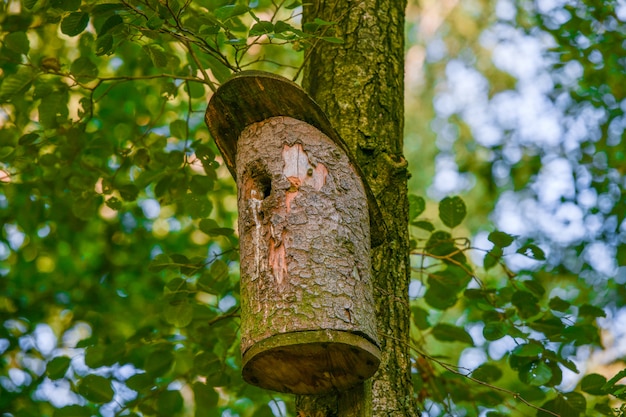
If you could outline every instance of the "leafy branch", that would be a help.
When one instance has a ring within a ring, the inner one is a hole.
[[[464,378],[472,382],[486,387],[492,390],[502,392],[510,396],[515,400],[519,401],[531,408],[557,417],[564,417],[552,411],[535,405],[531,402],[523,398],[521,394],[489,383],[473,377],[472,374],[473,371],[468,369],[463,368],[447,363],[416,348],[412,347],[413,350],[419,355],[438,365],[447,371]]]
[[[487,344],[510,336],[515,347],[509,352],[509,365],[520,381],[530,387],[543,387],[552,389],[563,381],[562,367],[578,374],[578,368],[568,357],[566,346],[588,343],[599,338],[597,325],[591,325],[589,320],[606,315],[602,309],[586,304],[573,311],[570,302],[553,296],[548,302],[543,301],[547,290],[537,278],[513,272],[507,265],[504,249],[540,261],[546,259],[543,250],[533,243],[499,231],[489,233],[488,239],[494,246],[488,250],[474,248],[468,239],[455,237],[449,231],[439,230],[429,221],[418,218],[426,209],[425,200],[412,195],[410,219],[413,225],[420,229],[419,233],[427,232],[429,237],[414,239],[410,255],[419,257],[419,264],[411,269],[427,279],[419,281],[426,292],[417,295],[412,302],[413,323],[422,336],[418,344],[414,338],[412,348],[425,358],[434,361],[446,370],[492,388],[491,382],[502,375],[502,371],[488,361],[475,371],[463,370],[424,353],[431,345],[425,336],[432,336],[437,343],[461,343],[474,345],[473,339],[463,326],[445,322],[444,313],[458,306],[460,301],[481,311],[478,317],[464,317],[467,323],[477,322],[483,325],[482,334]],[[567,409],[566,415],[578,415],[584,411],[585,398],[576,392],[562,394],[538,407],[511,390],[495,388],[536,409],[540,415],[562,415],[561,409]],[[460,226],[467,212],[464,202],[458,197],[448,197],[439,203],[439,219],[449,230]],[[477,275],[468,255],[470,251],[484,252],[483,275]],[[432,314],[425,308],[424,304],[442,313]],[[495,265],[500,265],[500,274],[490,272]],[[429,316],[437,317],[436,325],[429,322]],[[472,281],[478,284],[476,289],[469,286]],[[482,372],[487,379],[473,375]],[[425,371],[426,381],[431,379]],[[505,280],[498,278],[503,273]]]

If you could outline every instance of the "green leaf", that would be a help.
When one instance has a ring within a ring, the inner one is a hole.
[[[489,322],[485,324],[484,328],[482,333],[486,340],[491,341],[499,340],[508,334],[509,326],[506,322],[492,321],[494,322]]]
[[[510,354],[521,357],[538,357],[544,350],[543,346],[539,344],[535,343],[529,343],[517,346]]]
[[[161,376],[168,372],[171,368],[174,362],[175,358],[171,350],[164,350],[160,349],[150,353],[146,359],[144,366],[145,371],[152,376],[156,377]]]
[[[25,134],[19,138],[18,143],[19,145],[24,146],[28,146],[34,143],[39,139],[39,135],[36,133],[27,133],[29,134]]]
[[[210,200],[208,200],[206,196],[202,195],[190,194],[186,194],[184,203],[185,209],[185,213],[189,214],[193,219],[204,218],[209,216],[212,210],[212,204]]]
[[[549,313],[540,319],[529,322],[528,325],[534,330],[542,332],[549,339],[554,341],[558,341],[560,340],[565,329],[565,326],[562,321],[558,318]]]
[[[457,226],[462,222],[466,215],[466,207],[464,202],[458,195],[453,197],[447,197],[442,200],[439,204],[439,216],[443,223],[448,227],[453,228]]]
[[[567,301],[563,300],[557,296],[550,299],[549,304],[550,309],[555,310],[553,311],[565,312],[571,305],[572,304]]]
[[[260,21],[253,25],[249,32],[249,36],[258,36],[271,33],[274,31],[274,26],[272,22],[266,21]]]
[[[113,398],[114,394],[110,381],[102,376],[91,374],[84,377],[78,384],[78,393],[91,402],[102,403],[110,402]]]
[[[0,146],[0,160],[4,160],[8,161],[10,157],[14,154],[15,148],[16,147],[10,146]],[[3,177],[6,174],[2,174]]]
[[[172,416],[181,410],[183,406],[183,399],[179,391],[169,390],[158,393],[156,397],[156,409],[159,415],[168,417]]]
[[[215,353],[209,351],[205,351],[198,354],[194,359],[194,367],[197,371],[199,375],[209,375],[220,371],[221,363],[219,359]]]
[[[587,405],[586,402],[585,397],[581,394],[577,392],[570,392],[563,395],[566,401],[570,407],[578,412],[585,413]]]
[[[454,241],[450,233],[443,231],[436,231],[431,234],[425,246],[426,252],[430,253],[434,255],[443,256],[448,255],[458,250],[454,245]]]
[[[429,313],[424,309],[416,306],[412,306],[411,311],[413,322],[419,330],[424,330],[430,328],[430,324],[428,321],[428,317]]]
[[[25,55],[29,53],[30,44],[29,40],[25,32],[19,31],[7,34],[4,39],[4,45],[10,50],[16,53]]]
[[[169,256],[165,254],[158,254],[150,263],[148,266],[148,270],[152,272],[159,272],[167,268],[172,266],[172,262]]]
[[[499,367],[495,365],[486,363],[480,366],[472,372],[472,377],[479,380],[487,383],[491,383],[497,381],[502,377],[503,373]]]
[[[218,393],[212,388],[200,382],[194,382],[193,386],[195,409],[195,417],[207,416],[216,409],[219,398]]]
[[[604,385],[602,389],[606,391],[614,392],[614,389],[618,381],[620,381],[622,378],[626,377],[626,369],[623,369],[614,376]]]
[[[549,366],[542,361],[533,361],[523,366],[522,366],[519,372],[519,377],[520,381],[532,386],[541,386],[547,384],[551,380],[553,375],[551,370]]]
[[[103,36],[98,37],[95,43],[95,55],[100,56],[107,55],[111,53],[113,49],[113,39],[112,34],[108,33]]]
[[[92,10],[93,15],[99,16],[103,15],[107,15],[111,13],[119,10],[123,10],[124,6],[120,3],[102,3],[94,6]],[[59,0],[64,1],[66,0]]]
[[[330,43],[339,44],[344,44],[345,42],[342,38],[332,37],[320,37],[320,39]]]
[[[154,66],[158,68],[162,68],[167,66],[167,55],[165,51],[161,45],[157,44],[153,44],[149,45],[144,45],[143,48],[150,58]]]
[[[46,367],[46,373],[48,377],[52,380],[60,379],[64,377],[70,365],[71,359],[65,356],[56,357],[49,362]]]
[[[177,327],[182,328],[188,326],[191,322],[193,318],[193,309],[192,305],[185,300],[180,301],[176,301],[168,304],[165,308],[164,313],[166,321],[171,324]]]
[[[246,13],[250,10],[248,6],[237,4],[235,5],[228,5],[215,9],[214,13],[215,17],[221,21],[225,21],[229,19]]]
[[[122,207],[122,201],[115,197],[108,198],[105,202],[106,205],[113,210],[119,211]]]
[[[30,85],[33,79],[32,74],[29,69],[23,69],[14,74],[7,75],[2,82],[0,89],[0,102],[8,101],[16,95],[25,92]]]
[[[139,194],[139,190],[137,186],[133,184],[126,184],[118,187],[117,188],[120,194],[120,195],[124,201],[131,202],[136,200]]]
[[[102,345],[94,345],[87,348],[85,352],[85,364],[91,368],[96,369],[106,365],[106,361],[105,357],[106,353],[106,347]]]
[[[336,22],[328,21],[324,20],[320,18],[316,17],[314,20],[314,23],[320,26],[327,26],[336,25]]]
[[[210,236],[229,236],[234,234],[234,230],[230,228],[219,227],[216,222],[212,219],[202,219],[199,224],[199,229],[204,233]]]
[[[594,410],[598,412],[603,415],[613,417],[615,416],[614,412],[609,403],[599,403],[599,402],[594,405]]]
[[[169,281],[165,286],[165,293],[187,292],[188,290],[187,281],[181,277],[177,277]],[[184,264],[189,262],[188,258],[182,255],[175,254],[171,256],[172,260],[176,263]]]
[[[558,362],[564,366],[566,368],[577,374],[581,372],[577,369],[577,368],[575,363],[569,360],[559,357],[558,360]]]
[[[67,104],[68,96],[66,91],[56,92],[56,91],[42,99],[40,105],[38,106],[39,116],[39,120],[42,125],[47,128],[55,128],[66,121],[69,114],[69,112]]]
[[[579,307],[579,315],[585,317],[597,318],[600,317],[606,317],[606,313],[605,312],[602,308],[598,307],[589,304],[585,304]]]
[[[22,2],[24,6],[25,7],[30,10],[31,9],[34,7],[38,0],[25,0]]]
[[[162,18],[157,15],[155,15],[148,19],[146,23],[147,27],[152,30],[157,30],[162,27],[162,26],[165,22]]]
[[[522,285],[527,289],[533,294],[536,296],[541,297],[545,294],[545,289],[541,283],[541,282],[535,279],[531,279],[533,280],[527,280],[522,282]]]
[[[433,232],[435,229],[434,225],[431,223],[427,221],[418,221],[411,223],[415,226],[423,230],[425,230],[429,232]]]
[[[91,417],[91,412],[89,408],[77,405],[69,405],[71,406],[66,406],[55,410],[53,416],[54,417]]]
[[[425,211],[426,205],[425,198],[411,194],[408,196],[409,204],[409,221],[413,221],[420,215]]]
[[[436,282],[448,289],[453,293],[457,293],[465,288],[472,278],[465,270],[454,265],[448,265],[445,269],[435,272],[430,273],[428,276],[428,283],[431,287]]]
[[[104,36],[106,34],[117,26],[123,24],[124,22],[121,16],[120,16],[116,14],[110,16],[102,25],[99,30],[98,35],[98,37]]]
[[[473,346],[473,340],[467,331],[461,327],[456,326],[444,323],[441,323],[434,326],[432,331],[433,335],[437,340],[449,342],[459,342],[466,343]]]
[[[544,385],[553,387],[560,384],[563,378],[563,374],[561,369],[558,364],[558,363],[551,360],[546,360],[545,363],[550,369],[552,376],[549,381]]]
[[[541,408],[552,412],[559,416],[577,417],[586,411],[586,401],[583,395],[576,392],[571,392],[562,395],[558,395],[555,399],[550,400],[544,403]],[[537,417],[554,417],[554,415],[542,410],[538,410]]]
[[[210,192],[213,188],[214,183],[213,179],[208,176],[202,175],[195,175],[191,177],[189,185],[191,192],[197,194],[206,194]]]
[[[187,81],[186,83],[187,91],[190,97],[193,98],[201,98],[205,97],[206,93],[205,88],[205,84],[198,82]]]
[[[63,19],[61,23],[61,32],[69,36],[76,36],[84,31],[87,26],[89,22],[89,15],[84,12],[72,12]]]
[[[492,231],[488,236],[488,240],[498,247],[503,248],[510,246],[514,241],[515,237],[506,233],[499,231]]]
[[[230,78],[232,74],[230,69],[221,61],[214,57],[210,55],[206,54],[202,59],[203,59],[208,63],[208,67],[216,78],[220,83],[224,83],[226,81]]]
[[[127,379],[125,383],[129,388],[138,392],[149,391],[154,385],[154,378],[149,375],[150,374],[144,373],[136,374]]]
[[[96,65],[87,57],[80,57],[71,64],[70,71],[79,81],[83,82],[93,80],[98,74],[98,69]]]
[[[216,260],[211,264],[210,271],[211,276],[213,277],[215,281],[222,281],[228,278],[229,274],[229,267],[224,261],[220,260]]]
[[[601,375],[593,373],[585,376],[581,381],[581,390],[589,394],[596,395],[606,395],[606,392],[603,387],[608,383],[605,377]]]
[[[293,0],[292,2],[285,6],[286,9],[291,10],[296,8],[302,5],[301,1],[299,0]]]
[[[494,266],[497,265],[502,256],[502,250],[500,247],[496,246],[493,249],[486,253],[486,254],[483,260],[483,269],[488,270]]]
[[[275,23],[274,30],[274,32],[278,34],[288,32],[296,32],[297,30],[291,25],[283,21],[280,20]]]
[[[458,300],[458,298],[456,294],[445,287],[441,286],[433,286],[435,285],[429,287],[424,295],[424,299],[428,305],[440,310],[446,310],[454,306]]]
[[[70,11],[74,11],[79,9],[81,2],[80,0],[51,0],[50,3],[50,7],[57,8],[61,10]]]
[[[187,130],[187,122],[183,120],[178,119],[170,123],[170,134],[174,137],[181,139],[186,139],[188,135]]]
[[[530,258],[537,260],[545,260],[545,254],[542,249],[537,246],[533,244],[527,243],[517,250],[516,252],[524,255]]]
[[[518,309],[518,313],[522,319],[527,319],[535,315],[540,312],[540,308],[537,304],[537,298],[528,292],[524,291],[516,291],[513,295],[511,301],[514,306]]]

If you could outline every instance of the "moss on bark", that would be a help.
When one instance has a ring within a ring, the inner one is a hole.
[[[409,258],[407,179],[407,165],[402,153],[403,142],[404,82],[404,14],[406,0],[314,0],[304,9],[304,21],[312,21],[317,17],[327,21],[338,22],[323,35],[343,38],[344,44],[319,42],[308,52],[303,84],[305,89],[324,110],[337,130],[357,159],[375,195],[388,229],[387,241],[372,250],[372,263],[378,331],[382,349],[382,361],[378,372],[369,383],[339,396],[301,397],[297,400],[298,409],[307,416],[408,416],[419,415],[413,397],[410,368],[408,283],[410,279]]]

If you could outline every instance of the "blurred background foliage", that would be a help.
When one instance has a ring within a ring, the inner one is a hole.
[[[0,410],[3,416],[293,416],[292,399],[248,386],[241,380],[238,334],[239,277],[235,187],[202,121],[209,95],[234,71],[260,69],[295,77],[315,42],[342,42],[332,36],[332,22],[316,21],[302,29],[300,1],[170,0],[84,1],[76,0],[7,0],[0,2],[0,346]],[[623,81],[626,70],[626,4],[622,1],[423,0],[410,2],[407,12],[406,113],[405,151],[411,167],[412,279],[410,293],[413,317],[411,336],[415,392],[425,416],[549,416],[624,415],[626,339],[626,207],[625,102]]]

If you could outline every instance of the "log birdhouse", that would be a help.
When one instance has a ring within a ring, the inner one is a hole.
[[[299,394],[318,394],[344,390],[372,376],[380,364],[380,351],[376,329],[370,265],[370,245],[381,242],[384,229],[375,201],[349,151],[320,108],[298,85],[282,77],[262,72],[244,72],[224,83],[211,98],[206,114],[206,122],[238,187],[241,282],[241,338],[243,377],[248,383],[276,391]]]

